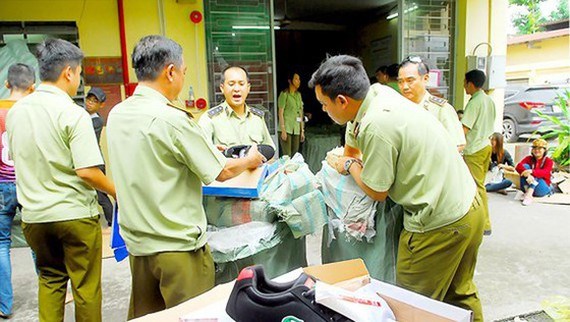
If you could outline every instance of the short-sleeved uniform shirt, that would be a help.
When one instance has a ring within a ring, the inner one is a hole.
[[[241,117],[237,115],[233,109],[225,102],[209,110],[209,111],[200,117],[199,124],[202,128],[207,138],[215,145],[224,145],[228,147],[245,144],[266,144],[275,147],[264,119],[264,111],[245,105],[245,115]]]
[[[403,206],[405,211],[404,226],[406,230],[414,232],[424,232],[448,225],[462,218],[468,211],[475,196],[476,187],[468,169],[444,128],[435,117],[397,93],[382,86],[372,85],[356,116],[354,129],[357,145],[363,154],[363,168],[361,176],[363,182],[372,189],[379,192],[387,191],[391,199]]]
[[[465,108],[463,117],[461,122],[465,126],[470,129],[466,135],[466,145],[463,151],[463,155],[471,155],[490,145],[490,137],[494,131],[494,124],[496,116],[496,110],[493,100],[481,90],[479,90],[473,94]]]
[[[465,136],[462,125],[458,118],[456,111],[445,99],[434,96],[427,92],[426,92],[419,105],[436,117],[440,121],[451,137],[456,146],[465,145],[466,143]]]
[[[283,113],[285,125],[285,129],[287,133],[295,135],[300,135],[301,131],[301,125],[303,117],[303,106],[304,106],[300,92],[290,93],[289,90],[285,90],[280,93],[278,100],[278,108],[283,109]]]
[[[16,171],[17,198],[22,207],[22,220],[27,223],[37,223],[54,222],[93,217],[99,215],[96,191],[77,175],[74,170],[102,165],[103,162],[89,114],[81,107],[75,104],[68,94],[54,86],[41,84],[35,92],[19,100],[9,111],[6,122],[11,153]]]
[[[172,105],[166,97],[151,88],[139,85],[132,96],[114,107],[109,115],[107,125],[107,135],[110,164],[116,187],[119,206],[119,222],[123,237],[130,253],[135,256],[144,256],[169,251],[186,251],[198,249],[206,243],[206,219],[202,203],[202,183],[212,183],[225,166],[226,160],[223,156],[205,137],[201,128],[188,114]]]

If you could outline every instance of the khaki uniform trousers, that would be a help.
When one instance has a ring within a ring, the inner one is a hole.
[[[147,256],[129,256],[132,279],[132,288],[128,316],[128,320],[176,306],[213,288],[215,276],[215,269],[209,246],[206,245],[199,249],[194,251],[163,252]]]
[[[471,155],[464,155],[464,160],[468,167],[476,183],[478,192],[481,196],[483,204],[484,215],[485,221],[485,227],[484,231],[491,231],[492,227],[491,225],[488,204],[488,199],[484,183],[487,171],[488,171],[491,160],[492,146],[488,146],[484,148]]]
[[[396,281],[398,285],[431,298],[474,311],[474,321],[483,321],[482,308],[473,279],[479,247],[482,241],[484,221],[482,210],[481,198],[477,195],[470,209],[464,217],[458,221],[447,226],[423,233],[416,233],[403,230],[400,236],[396,271],[397,271]]]
[[[300,135],[295,135],[288,133],[287,134],[287,140],[283,141],[281,138],[281,132],[278,132],[280,145],[281,147],[282,155],[287,155],[292,157],[295,153],[299,152],[300,140]]]
[[[102,302],[101,283],[102,259],[102,243],[101,228],[98,217],[46,223],[22,223],[23,231],[30,248],[35,252],[39,283],[38,301],[39,305],[39,321],[64,321],[65,301],[68,280],[71,280],[71,284],[75,307],[75,321],[102,321],[101,306]]]

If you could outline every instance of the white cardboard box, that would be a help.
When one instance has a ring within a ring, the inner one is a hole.
[[[399,322],[468,322],[472,321],[472,312],[467,310],[443,303],[393,285],[376,280],[370,277],[362,259],[356,259],[317,266],[313,266],[295,270],[275,279],[279,281],[293,280],[303,271],[329,284],[335,284],[344,288],[353,290],[370,283],[379,294],[389,305]],[[210,291],[170,309],[148,315],[131,321],[141,322],[148,321],[177,321],[183,322],[206,321],[219,322],[234,321],[225,314],[225,304],[233,288],[234,281],[216,287]]]

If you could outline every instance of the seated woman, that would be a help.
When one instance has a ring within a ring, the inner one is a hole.
[[[505,189],[510,187],[513,183],[509,180],[504,178],[502,170],[515,171],[513,159],[508,151],[503,148],[503,135],[495,131],[490,138],[492,146],[491,162],[489,168],[490,171],[497,174],[493,181],[485,185],[486,191],[489,192],[496,192],[507,195]]]
[[[551,175],[554,162],[553,160],[546,156],[548,142],[543,139],[537,139],[533,141],[531,154],[519,162],[516,167],[516,171],[520,174],[521,178],[520,184],[523,191],[525,192],[522,204],[527,206],[533,203],[533,197],[543,197],[552,193],[551,186]]]

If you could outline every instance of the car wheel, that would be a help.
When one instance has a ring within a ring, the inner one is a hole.
[[[518,134],[516,130],[516,126],[515,122],[511,119],[504,119],[503,122],[503,136],[505,141],[510,142],[516,142],[518,139]]]

